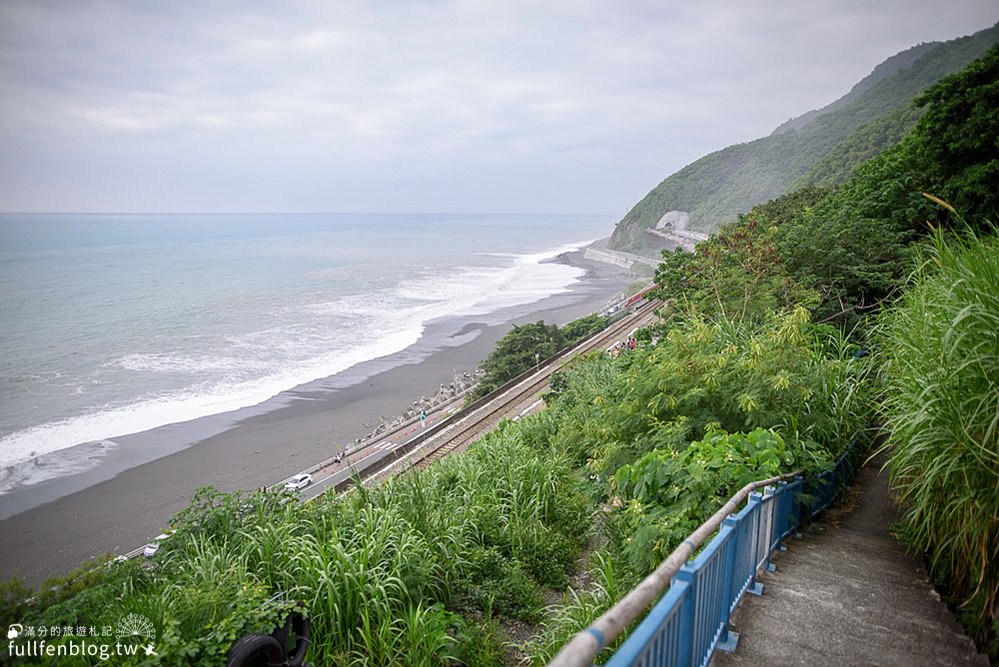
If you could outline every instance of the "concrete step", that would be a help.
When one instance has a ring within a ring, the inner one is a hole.
[[[788,551],[774,556],[777,571],[759,576],[764,586],[764,596],[746,595],[732,618],[732,629],[741,635],[736,651],[730,654],[716,652],[710,664],[719,667],[750,665],[972,665],[988,667],[988,658],[976,652],[973,641],[965,634],[930,583],[921,561],[892,537],[888,529],[896,514],[888,499],[886,480],[875,461],[862,469],[844,509],[830,512],[798,538],[787,540]]]

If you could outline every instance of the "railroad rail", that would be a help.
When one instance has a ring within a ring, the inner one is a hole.
[[[604,348],[652,322],[655,318],[655,303],[645,301],[632,313],[615,322],[610,326],[546,360],[471,404],[438,425],[434,431],[428,433],[411,447],[398,449],[392,460],[376,471],[370,471],[368,479],[373,479],[381,473],[392,474],[408,467],[422,467],[450,453],[464,449],[470,443],[494,428],[504,418],[518,418],[541,404],[540,397],[548,388],[551,375],[572,359]]]

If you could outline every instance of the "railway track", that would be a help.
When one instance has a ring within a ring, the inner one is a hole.
[[[421,468],[451,453],[463,450],[470,443],[496,427],[503,418],[516,418],[532,411],[542,404],[541,396],[548,389],[551,375],[572,359],[595,351],[607,349],[637,329],[647,325],[655,319],[655,303],[644,302],[631,313],[604,330],[593,335],[575,346],[544,362],[535,369],[524,374],[480,400],[482,404],[461,415],[456,415],[436,433],[431,434],[420,444],[381,468],[364,481],[372,480],[413,467]]]

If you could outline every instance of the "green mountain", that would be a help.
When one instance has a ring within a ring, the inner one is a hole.
[[[889,58],[841,98],[827,106],[785,122],[770,135],[748,143],[734,145],[701,158],[665,179],[627,213],[614,229],[610,247],[645,254],[657,254],[660,249],[673,246],[671,241],[647,230],[654,229],[666,213],[677,210],[670,218],[672,228],[708,233],[757,205],[804,186],[833,186],[847,181],[856,165],[880,153],[885,148],[896,143],[912,129],[922,112],[912,102],[921,92],[946,75],[957,72],[981,56],[999,40],[999,24],[970,36],[941,43],[920,44]]]

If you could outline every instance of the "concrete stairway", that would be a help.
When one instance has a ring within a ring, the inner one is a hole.
[[[716,652],[710,664],[717,667],[752,665],[880,665],[884,666],[967,665],[989,666],[988,658],[976,652],[973,642],[965,635],[928,580],[923,564],[888,533],[896,514],[887,492],[887,472],[880,472],[882,461],[874,460],[861,469],[845,504],[828,512],[800,537],[787,539],[788,552],[775,555],[776,571],[759,577],[765,588],[762,598],[747,594],[733,615],[731,628],[741,635],[735,653]]]

